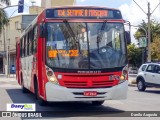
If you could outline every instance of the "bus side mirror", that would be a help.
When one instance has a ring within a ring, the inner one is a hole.
[[[45,37],[45,25],[46,24],[42,23],[40,25],[40,37],[43,38]]]
[[[130,31],[125,31],[125,37],[127,44],[127,45],[131,44],[131,40]]]

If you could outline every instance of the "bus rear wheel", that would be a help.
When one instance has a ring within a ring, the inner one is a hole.
[[[92,101],[92,105],[97,106],[101,105],[105,102],[103,101]]]

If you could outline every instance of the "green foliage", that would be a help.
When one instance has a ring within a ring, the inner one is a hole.
[[[6,25],[7,25],[9,21],[6,13],[4,10],[5,9],[0,9],[0,34],[3,28],[5,24]],[[0,2],[1,2],[7,5],[10,5],[10,0],[0,0]]]
[[[156,22],[157,21],[152,20],[150,25],[151,27],[151,41],[152,41],[156,38],[154,37],[158,37],[156,36],[160,37],[160,23]],[[137,38],[137,41],[140,37],[145,36],[146,36],[146,34],[144,30],[142,29],[143,27],[146,31],[146,33],[148,29],[148,25],[149,24],[145,23],[144,19],[140,25],[138,25],[139,27],[134,36],[136,40]]]
[[[136,47],[136,45],[135,44],[131,44],[127,46],[128,54],[129,64],[133,64],[131,65],[139,67],[141,65],[142,61],[142,52],[140,48]]]
[[[0,0],[0,2],[5,3],[3,4],[10,5],[11,4],[10,0]]]
[[[0,34],[2,30],[2,28],[5,26],[3,25],[7,25],[9,21],[6,13],[3,9],[0,9]]]
[[[146,36],[147,32],[146,34],[148,28],[147,23],[145,23],[144,19],[140,25],[138,25],[139,27],[135,34],[134,35],[135,39],[139,40],[140,37],[145,36]],[[142,29],[143,27],[146,31],[146,32]]]
[[[152,41],[151,46],[151,54],[152,60],[160,60],[160,23],[156,22],[157,21],[152,20],[150,25],[151,27],[151,43]],[[135,38],[135,39],[139,40],[140,37],[145,36],[145,31],[141,28],[144,28],[147,32],[148,28],[148,24],[143,20],[141,24],[140,23],[139,27],[134,36]]]
[[[152,59],[152,60],[156,61],[160,61],[160,37],[156,37],[152,43],[151,45],[152,51],[152,55],[151,53]]]

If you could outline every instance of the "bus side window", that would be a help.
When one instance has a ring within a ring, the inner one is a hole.
[[[33,30],[32,29],[29,33],[29,55],[32,55],[32,43],[33,39],[32,41]]]
[[[33,34],[34,32],[33,37],[33,53],[36,53],[37,47],[37,26],[35,26],[33,30]]]
[[[31,45],[32,43],[31,48],[31,52],[33,55],[34,51],[34,27],[31,32]]]
[[[29,56],[29,52],[30,40],[30,34],[28,32],[27,37],[27,56]]]
[[[22,57],[24,57],[24,38],[23,36],[22,43]]]
[[[18,42],[16,42],[16,58],[18,54],[17,55],[18,46]]]
[[[26,35],[24,38],[24,58],[26,55]]]
[[[21,38],[20,41],[20,57],[22,57],[22,39],[24,38]]]

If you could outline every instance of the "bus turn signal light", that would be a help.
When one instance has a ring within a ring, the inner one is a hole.
[[[53,74],[53,72],[51,71],[47,71],[47,76],[52,76]]]

